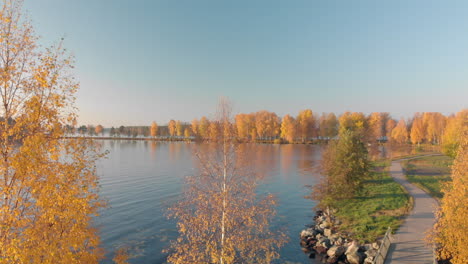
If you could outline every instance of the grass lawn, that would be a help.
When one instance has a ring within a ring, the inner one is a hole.
[[[390,175],[388,171],[389,161],[373,162],[374,168],[370,179],[365,182],[361,191],[355,198],[337,202],[337,211],[335,214],[342,223],[339,227],[340,231],[361,242],[370,242],[384,235],[389,225],[394,231],[401,224],[402,218],[408,211],[412,203],[409,197],[403,187],[396,183]]]
[[[450,168],[453,162],[453,159],[447,156],[429,156],[417,158],[403,162],[402,164],[405,170],[408,180],[423,189],[427,192],[432,196],[438,199],[442,198],[441,188],[443,183],[450,180]]]

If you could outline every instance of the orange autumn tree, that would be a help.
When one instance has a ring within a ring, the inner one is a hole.
[[[407,128],[406,123],[402,118],[398,123],[396,127],[392,130],[391,135],[391,141],[401,144],[405,143],[407,142],[409,137]]]
[[[426,131],[422,117],[418,112],[414,117],[410,132],[410,139],[412,144],[417,144],[419,145],[425,138],[425,129]]]
[[[102,125],[98,124],[100,125],[98,125],[95,127],[95,131],[96,135],[101,135],[103,133],[103,129],[104,129]]]
[[[170,120],[168,124],[168,128],[170,136],[173,137],[176,133],[176,121],[174,120]]]
[[[176,126],[176,135],[178,136],[182,136],[183,134],[183,127],[181,121],[177,120],[179,121],[176,121],[175,128]]]
[[[281,125],[281,137],[283,138],[290,143],[292,143],[293,142],[296,135],[296,120],[292,117],[289,115],[285,115],[282,120]]]
[[[151,137],[155,138],[157,136],[158,132],[158,127],[157,123],[153,121],[151,124],[150,131],[150,133]]]
[[[465,263],[468,258],[468,250],[467,246],[468,240],[468,183],[468,119],[465,119],[461,128],[460,145],[457,152],[457,156],[453,164],[452,169],[451,181],[446,183],[442,190],[444,195],[441,201],[440,206],[436,214],[437,220],[430,238],[437,246],[437,252],[439,259],[449,259],[452,264],[460,264]]]
[[[231,109],[227,101],[221,100],[217,119],[210,123],[218,125],[218,132],[212,140],[214,144],[208,145],[212,147],[205,156],[197,155],[200,173],[186,178],[186,183],[183,199],[169,210],[169,217],[176,218],[179,235],[178,239],[172,242],[168,252],[170,253],[167,259],[169,263],[218,263],[222,264],[241,263],[269,263],[279,257],[278,252],[279,247],[285,243],[285,235],[280,232],[274,232],[269,229],[270,220],[275,214],[274,206],[276,202],[271,195],[260,196],[255,192],[259,182],[258,176],[244,172],[245,165],[244,156],[237,147],[233,139],[234,129],[231,123],[230,113]]]
[[[30,24],[21,17],[22,1],[4,1],[0,13],[0,137],[0,263],[98,263],[103,256],[103,252],[99,247],[100,240],[96,230],[91,224],[92,218],[103,205],[98,195],[98,180],[95,169],[95,162],[101,155],[95,152],[95,147],[87,141],[78,139],[63,140],[65,125],[72,125],[76,119],[74,104],[78,83],[72,76],[73,60],[66,53],[61,44],[45,49],[39,46]]]
[[[464,109],[453,116],[450,116],[447,120],[447,124],[445,128],[444,132],[442,136],[442,149],[445,154],[454,158],[460,143],[461,133],[463,127],[466,123],[468,119],[468,109]]]
[[[296,119],[297,125],[297,132],[299,137],[301,138],[302,142],[304,142],[313,135],[315,126],[315,118],[314,118],[312,110],[308,109],[300,111]]]

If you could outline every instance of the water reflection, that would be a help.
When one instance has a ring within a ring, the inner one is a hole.
[[[125,141],[102,141],[105,149],[110,151],[108,158],[101,161],[98,168],[101,179],[102,190],[101,195],[109,200],[110,208],[104,211],[97,220],[104,245],[108,252],[112,252],[118,245],[132,243],[136,244],[135,252],[138,256],[130,262],[135,264],[152,263],[164,263],[166,255],[161,253],[177,235],[175,222],[167,220],[165,216],[166,208],[180,198],[184,176],[197,173],[199,163],[194,153],[205,155],[213,153],[214,145],[202,143]],[[319,162],[321,150],[320,146],[240,144],[239,151],[244,154],[235,162],[244,169],[253,172],[256,176],[263,175],[264,180],[258,191],[274,193],[278,200],[277,215],[272,224],[272,228],[286,227],[290,241],[281,251],[281,264],[287,261],[303,263],[311,262],[302,252],[296,238],[304,225],[309,224],[313,216],[311,208],[315,205],[313,201],[303,199],[310,191],[303,185],[313,185],[320,179],[314,168]],[[109,259],[102,263],[111,263]]]

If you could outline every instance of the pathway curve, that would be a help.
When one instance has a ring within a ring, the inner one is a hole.
[[[433,225],[435,219],[434,212],[437,205],[436,200],[418,187],[409,182],[404,175],[401,164],[401,160],[392,161],[390,172],[395,181],[403,186],[413,198],[414,202],[412,210],[403,223],[394,235],[385,263],[409,263],[413,264],[422,263],[433,263],[433,253],[431,248],[427,247],[424,241],[425,234]]]

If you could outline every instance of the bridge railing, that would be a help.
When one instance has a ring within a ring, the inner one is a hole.
[[[391,239],[390,237],[392,229],[389,227],[386,232],[381,244],[375,257],[373,261],[373,264],[382,264],[384,263],[389,249],[391,244]]]

